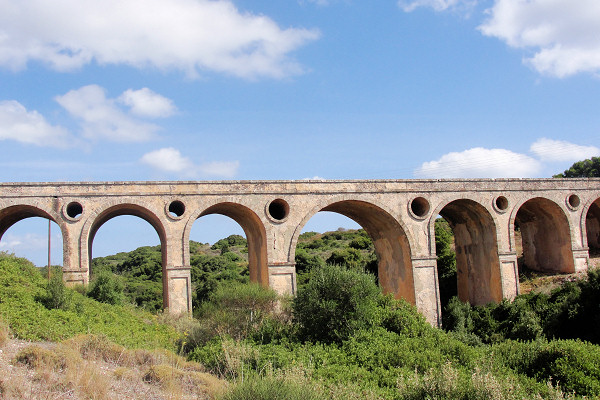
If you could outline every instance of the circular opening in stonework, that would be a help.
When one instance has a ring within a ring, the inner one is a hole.
[[[508,207],[509,203],[507,198],[503,196],[498,196],[495,200],[495,208],[499,211],[506,211]]]
[[[170,217],[177,218],[182,217],[185,212],[185,207],[184,203],[178,200],[175,200],[170,203],[168,207],[168,212]]]
[[[70,218],[74,220],[79,218],[82,215],[83,211],[83,206],[78,202],[71,202],[66,206],[65,210],[65,214]]]
[[[275,199],[268,204],[268,214],[272,219],[276,221],[281,222],[286,219],[289,213],[289,205],[285,200],[281,199]]]
[[[429,213],[430,207],[429,201],[422,197],[418,197],[414,199],[413,199],[410,204],[410,209],[411,211],[415,216],[419,218],[423,218]]]
[[[571,194],[567,199],[567,204],[571,209],[575,210],[579,207],[580,203],[580,197],[574,194]]]

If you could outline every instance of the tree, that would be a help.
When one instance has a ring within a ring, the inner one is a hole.
[[[575,162],[571,167],[563,172],[553,176],[553,177],[558,178],[565,178],[588,177],[600,177],[600,157],[592,157],[591,159],[587,159],[582,161]]]
[[[298,293],[293,303],[294,318],[300,324],[301,336],[308,340],[325,343],[340,342],[347,339],[359,330],[375,326],[378,322],[378,301],[381,295],[380,289],[375,283],[374,277],[365,273],[346,269],[338,266],[327,265],[323,267],[314,269],[310,281],[304,286],[298,289]]]

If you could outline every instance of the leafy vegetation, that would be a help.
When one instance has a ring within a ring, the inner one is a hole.
[[[436,221],[436,247],[446,331],[431,327],[411,305],[382,294],[377,286],[374,247],[364,230],[301,234],[296,254],[299,287],[296,299],[278,298],[273,291],[248,283],[246,240],[235,234],[212,245],[190,242],[196,320],[182,319],[173,322],[181,332],[157,323],[158,317],[133,308],[132,303],[154,312],[161,306],[161,268],[160,247],[150,247],[93,260],[94,277],[87,291],[66,289],[58,277],[48,284],[29,262],[5,255],[0,261],[0,315],[16,336],[38,340],[58,340],[89,332],[103,334],[114,342],[131,347],[165,347],[182,351],[189,360],[199,362],[210,372],[233,383],[218,398],[229,399],[359,399],[517,399],[528,398],[559,399],[580,396],[600,396],[600,349],[597,345],[599,336],[600,272],[591,272],[588,279],[567,284],[547,295],[539,293],[519,296],[515,301],[475,308],[456,300],[456,265],[451,228],[442,218]],[[182,384],[181,372],[162,366],[148,369],[146,379],[160,385]]]
[[[98,302],[74,290],[64,287],[60,274],[55,273],[49,284],[32,263],[24,259],[0,253],[0,318],[9,325],[14,335],[22,339],[59,341],[76,335],[91,332],[105,335],[117,343],[131,347],[150,347],[175,348],[175,343],[179,335],[174,329],[166,325],[158,323],[156,316],[131,307],[110,305]]]
[[[575,162],[570,168],[561,173],[553,176],[556,178],[565,178],[588,177],[600,177],[600,157],[592,157],[591,159],[587,159],[582,161]]]
[[[581,339],[600,345],[600,269],[590,270],[586,279],[566,283],[549,294],[539,293],[531,293],[519,296],[512,302],[506,300],[500,303],[474,307],[460,302],[455,297],[447,306],[445,316],[445,328],[462,334],[475,335],[485,343],[497,343],[508,339],[521,340],[551,339],[555,338],[568,339]]]

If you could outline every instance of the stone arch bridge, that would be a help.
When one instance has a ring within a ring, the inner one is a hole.
[[[373,240],[378,262],[378,277],[383,290],[416,305],[432,324],[438,324],[441,316],[435,250],[434,223],[438,215],[448,220],[454,232],[457,260],[459,298],[474,304],[483,304],[517,296],[519,287],[514,229],[517,224],[521,230],[524,261],[530,268],[562,272],[574,272],[588,269],[589,247],[600,247],[600,179],[585,179],[403,180],[279,181],[151,182],[0,183],[0,239],[10,226],[22,219],[35,216],[47,218],[57,223],[62,233],[64,278],[68,283],[88,283],[92,243],[97,230],[111,218],[121,215],[132,215],[142,218],[152,225],[160,238],[163,263],[163,306],[176,313],[191,311],[191,299],[189,236],[194,221],[205,214],[221,214],[230,217],[240,224],[247,236],[250,276],[252,280],[282,292],[295,293],[295,249],[299,234],[308,220],[319,211],[337,212],[351,218],[364,228]]]

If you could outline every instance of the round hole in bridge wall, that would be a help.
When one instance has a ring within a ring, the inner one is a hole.
[[[508,209],[509,203],[507,198],[503,196],[500,196],[496,197],[493,204],[496,211],[501,213],[506,211]]]
[[[285,200],[281,199],[276,199],[267,204],[267,214],[273,221],[278,222],[283,222],[287,217],[289,213],[289,204]]]
[[[179,200],[175,200],[170,203],[167,208],[167,213],[169,217],[176,219],[181,218],[185,212],[185,206],[183,202]]]
[[[83,213],[83,207],[81,203],[74,201],[67,204],[63,207],[63,215],[68,219],[72,221],[76,221],[79,220]]]
[[[577,210],[580,205],[581,202],[579,196],[575,195],[576,194],[572,194],[567,197],[567,206],[572,210]]]
[[[416,197],[410,202],[409,207],[411,214],[415,217],[419,219],[424,219],[430,211],[430,204],[428,200],[422,197]]]

